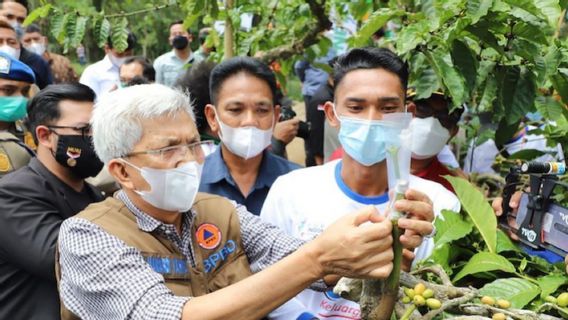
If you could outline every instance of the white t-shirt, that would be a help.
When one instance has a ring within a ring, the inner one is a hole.
[[[369,205],[375,205],[381,214],[385,212],[388,202],[388,194],[374,197],[367,197],[357,194],[348,188],[340,177],[342,160],[336,160],[323,165],[296,170],[280,177],[274,182],[266,199],[260,215],[262,219],[279,227],[291,235],[308,241],[318,235],[332,223],[345,214],[350,213]],[[304,313],[309,313],[319,318],[328,319],[360,319],[360,309],[357,303],[338,297],[331,292],[322,293],[307,289],[269,315],[269,319],[287,320],[296,319]],[[411,176],[409,183],[411,188],[427,194],[433,203],[436,216],[444,209],[459,211],[460,205],[457,198],[440,184],[417,177]],[[428,257],[433,249],[433,243],[431,239],[422,244],[415,252],[417,261]]]

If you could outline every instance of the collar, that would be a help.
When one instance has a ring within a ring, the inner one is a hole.
[[[138,225],[141,230],[147,232],[153,232],[163,226],[168,225],[158,220],[136,207],[123,190],[121,190],[114,195],[118,200],[122,201],[125,205],[134,215],[136,219]],[[183,218],[184,220],[192,215],[191,210],[186,214],[185,212]],[[185,221],[181,224],[184,225]]]
[[[29,162],[28,166],[35,172],[41,176],[49,182],[49,184],[56,187],[58,192],[62,194],[66,194],[70,190],[74,190],[69,186],[68,186],[61,180],[56,176],[46,167],[41,163],[37,157],[32,157]],[[90,195],[100,199],[101,201],[103,198],[102,193],[85,181],[84,182],[84,188],[88,191]]]
[[[388,202],[388,192],[377,196],[367,196],[361,195],[352,190],[346,185],[341,176],[342,160],[339,160],[335,167],[335,179],[337,184],[339,188],[346,196],[355,201],[362,204],[369,205],[378,205],[383,204]]]
[[[194,52],[192,51],[190,51],[190,53],[187,59],[186,60],[182,60],[176,55],[175,50],[176,49],[172,49],[171,54],[171,59],[173,59],[181,61],[184,63],[188,63],[193,62],[194,58]]]
[[[109,53],[105,55],[105,56],[101,62],[102,65],[105,70],[109,70],[118,69],[112,62],[109,57],[110,56],[108,55],[112,53]]]
[[[236,185],[222,156],[222,149],[220,145],[213,153],[206,158],[203,172],[207,172],[208,173],[202,176],[202,183],[212,184],[225,180],[231,184]],[[254,187],[255,189],[266,186],[270,187],[275,179],[281,174],[279,170],[271,170],[271,164],[273,164],[277,161],[276,156],[266,150],[263,151],[263,155]]]

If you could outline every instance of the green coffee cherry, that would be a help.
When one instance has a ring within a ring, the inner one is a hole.
[[[544,298],[546,299],[543,299],[547,302],[555,304],[557,303],[557,299],[553,296],[550,295]]]
[[[511,307],[511,303],[508,301],[504,299],[498,299],[496,303],[498,307],[503,309],[507,309]]]
[[[415,293],[414,289],[406,288],[404,288],[404,292],[406,295],[407,296],[411,299],[413,299],[415,295]]]
[[[492,316],[492,320],[506,320],[506,315],[502,313],[496,313]]]
[[[557,305],[563,308],[568,306],[568,292],[565,292],[561,294],[557,297]]]
[[[481,298],[481,302],[486,305],[494,305],[495,303],[495,299],[489,296],[484,296]]]
[[[410,303],[411,299],[407,296],[404,296],[402,299],[402,303],[406,304]]]
[[[418,283],[414,288],[414,290],[415,294],[420,295],[422,295],[426,289],[426,286],[422,283]]]
[[[424,306],[426,303],[425,299],[420,295],[415,295],[413,299],[414,304],[417,306]]]
[[[430,309],[435,310],[440,308],[442,304],[438,299],[430,298],[426,300],[426,304]]]
[[[426,299],[432,298],[434,295],[434,294],[433,290],[432,290],[428,288],[428,289],[425,290],[422,294],[422,296]]]

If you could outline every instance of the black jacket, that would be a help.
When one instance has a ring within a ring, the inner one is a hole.
[[[60,225],[65,219],[75,215],[89,204],[103,199],[102,194],[92,186],[87,184],[82,192],[77,192],[56,177],[36,158],[32,158],[27,166],[3,177],[0,181],[0,319],[59,319],[59,297],[56,285],[55,272],[55,249]]]
[[[21,46],[21,51],[19,60],[29,66],[33,71],[35,75],[36,79],[35,84],[41,89],[45,88],[48,85],[53,83],[53,78],[49,64],[40,56],[34,53],[33,53]]]

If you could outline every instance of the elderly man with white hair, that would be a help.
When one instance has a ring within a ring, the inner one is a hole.
[[[315,239],[308,243],[292,238],[248,212],[246,208],[219,196],[197,193],[207,142],[200,142],[188,96],[164,86],[155,84],[134,86],[108,94],[97,105],[91,122],[96,153],[122,188],[115,196],[88,207],[78,215],[65,221],[60,229],[58,267],[63,319],[80,318],[93,319],[259,319],[307,287],[325,290],[328,282],[343,276],[384,278],[392,271],[391,224],[370,207],[342,217]]]

